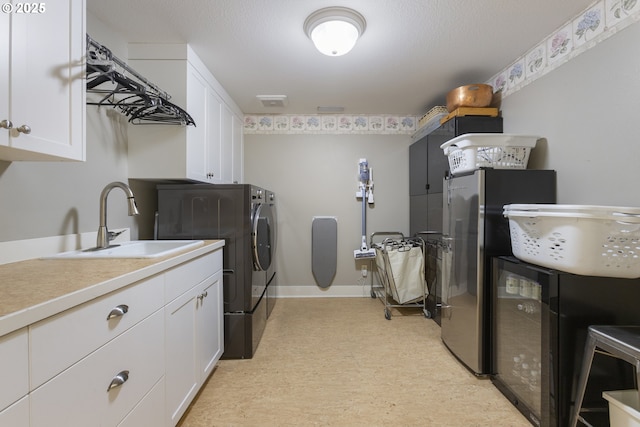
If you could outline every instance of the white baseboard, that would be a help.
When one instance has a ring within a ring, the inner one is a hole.
[[[15,262],[31,259],[49,256],[63,252],[90,248],[96,246],[97,231],[75,234],[29,239],[14,241],[0,242],[0,265]],[[130,229],[126,228],[123,233],[111,242],[117,243],[130,240]],[[122,229],[112,230],[115,231],[121,231]]]
[[[366,285],[349,285],[341,286],[335,285],[328,288],[321,288],[315,285],[307,286],[276,286],[275,289],[276,298],[300,298],[323,297],[370,297],[370,288],[368,284]]]

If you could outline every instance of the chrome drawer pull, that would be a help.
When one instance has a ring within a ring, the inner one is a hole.
[[[129,376],[129,370],[124,370],[126,371],[122,371],[115,376],[112,380],[107,389],[107,393],[108,392],[115,388],[119,387],[125,383],[128,380]]]
[[[11,129],[13,126],[12,122],[9,120],[5,120],[7,119],[0,121],[0,128],[9,129]]]
[[[128,305],[122,304],[117,306],[111,310],[107,317],[107,320],[109,320],[116,317],[120,317],[127,313],[129,308]]]
[[[204,298],[208,296],[208,292],[206,291],[202,293],[197,296],[197,299],[201,302],[202,302]]]

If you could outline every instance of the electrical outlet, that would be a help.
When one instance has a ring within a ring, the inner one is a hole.
[[[361,267],[361,271],[362,277],[367,277],[367,267],[366,265],[362,265]]]

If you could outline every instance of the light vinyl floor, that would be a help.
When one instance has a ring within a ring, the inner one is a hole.
[[[180,423],[180,427],[245,426],[492,426],[526,427],[531,425],[487,379],[478,379],[452,356],[440,340],[440,328],[433,320],[424,318],[419,309],[393,310],[391,320],[385,320],[382,302],[369,298],[308,298],[278,300],[255,356],[246,360],[221,360],[217,367]]]

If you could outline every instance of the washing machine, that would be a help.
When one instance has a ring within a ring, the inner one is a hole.
[[[158,184],[158,211],[157,234],[159,239],[224,239],[223,256],[223,292],[225,347],[222,359],[239,359],[252,358],[257,348],[266,325],[267,315],[267,277],[273,263],[273,252],[276,235],[276,226],[273,205],[267,202],[267,190],[248,184],[215,185],[211,184]],[[275,277],[274,269],[271,276]]]

